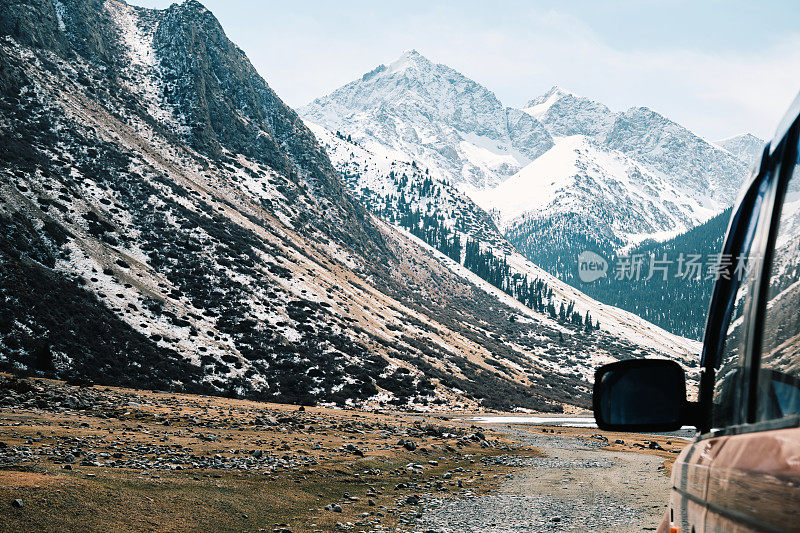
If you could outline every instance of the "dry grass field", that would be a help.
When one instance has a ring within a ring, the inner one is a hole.
[[[478,428],[466,420],[451,416],[372,412],[269,404],[232,399],[94,386],[82,387],[46,380],[18,379],[0,374],[0,531],[275,531],[404,530],[416,518],[424,497],[455,497],[492,491],[514,470],[489,459],[493,456],[541,456],[539,449],[517,443],[488,426]],[[594,429],[523,426],[527,431],[608,441],[607,449],[654,454],[664,458],[665,474],[684,442],[668,438],[603,432]]]
[[[537,455],[537,450],[519,446],[462,422],[399,414],[386,414],[257,403],[231,399],[98,387],[76,387],[45,380],[19,380],[0,376],[0,529],[4,531],[275,531],[330,531],[349,527],[392,530],[410,521],[418,511],[419,498],[431,493],[454,494],[491,490],[509,469],[500,466],[485,466],[480,459],[497,454]]]

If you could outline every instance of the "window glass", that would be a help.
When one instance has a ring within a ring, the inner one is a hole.
[[[735,305],[726,336],[722,357],[716,371],[713,397],[712,416],[712,427],[717,428],[744,423],[746,419],[746,408],[747,404],[746,391],[746,367],[744,358],[747,327],[745,319],[746,313],[751,304],[751,286],[754,281],[756,261],[752,261],[744,255],[745,266],[741,274],[742,278],[741,284],[737,292]]]
[[[712,428],[719,428],[747,422],[748,367],[746,359],[746,349],[749,323],[747,319],[754,304],[752,296],[761,262],[761,252],[768,230],[768,224],[757,224],[761,220],[769,220],[766,211],[768,207],[764,201],[769,184],[768,180],[764,180],[754,205],[753,212],[745,240],[745,250],[732,259],[734,266],[734,275],[739,282],[735,303],[726,336],[722,354],[716,367],[712,412]]]
[[[769,274],[769,285],[765,315],[758,385],[757,420],[767,420],[800,413],[800,173],[796,162],[781,209],[776,236],[773,259]]]

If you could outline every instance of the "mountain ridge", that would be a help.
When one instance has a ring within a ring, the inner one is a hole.
[[[509,175],[552,145],[549,136],[539,122],[518,110],[504,107],[492,92],[447,66],[434,63],[412,49],[387,65],[382,65],[327,95],[298,110],[305,118],[332,131],[341,131],[372,147],[378,142],[408,160],[417,160],[438,171],[440,178],[477,187],[497,182],[496,175]],[[363,127],[345,127],[336,117],[344,112]]]
[[[540,155],[528,162],[517,159],[518,170],[511,175],[498,173],[480,183],[468,182],[433,158],[416,157],[426,144],[419,139],[402,139],[385,132],[373,136],[374,129],[395,119],[414,129],[416,116],[387,114],[378,118],[359,114],[368,100],[373,105],[389,106],[403,88],[386,87],[363,101],[361,80],[357,79],[299,111],[319,136],[318,126],[332,133],[328,146],[339,143],[337,135],[390,160],[419,163],[419,168],[444,187],[454,184],[491,217],[502,236],[486,238],[487,247],[507,251],[509,243],[534,263],[550,265],[549,273],[566,280],[575,278],[571,274],[576,264],[576,243],[612,256],[651,241],[666,241],[702,224],[730,206],[752,162],[740,158],[752,156],[752,152],[730,150],[706,140],[648,107],[633,107],[619,113],[598,102],[556,86],[528,102],[520,112],[539,122],[550,135]],[[334,164],[341,170],[348,167],[357,157],[345,148]],[[452,208],[439,201],[436,207],[445,219],[453,219]],[[452,109],[470,109],[455,94],[447,104]],[[361,78],[373,79],[392,69],[380,67]],[[418,194],[409,205],[428,206],[429,200]],[[465,141],[461,133],[449,146],[453,151]],[[381,181],[381,176],[372,176],[370,188]],[[746,141],[757,146],[759,139],[747,137]],[[459,208],[463,214],[473,208]]]
[[[0,317],[0,368],[11,372],[284,402],[422,409],[517,408],[558,411],[565,405],[588,405],[590,371],[596,363],[658,352],[659,343],[687,361],[694,348],[657,330],[647,346],[614,331],[585,328],[582,316],[544,311],[545,305],[566,310],[579,293],[542,293],[547,284],[528,276],[525,291],[530,306],[509,305],[495,288],[474,281],[398,228],[381,220],[353,195],[312,132],[280,101],[207,9],[194,0],[162,10],[141,9],[117,0],[35,1],[0,11],[0,106],[6,113],[0,131],[9,142],[0,150]],[[505,262],[473,248],[469,258],[501,272]],[[474,227],[497,232],[479,209],[473,211]],[[402,169],[422,185],[422,170],[409,161]],[[501,293],[520,295],[521,286],[507,286],[508,276],[499,281]],[[430,216],[435,232],[445,226]]]

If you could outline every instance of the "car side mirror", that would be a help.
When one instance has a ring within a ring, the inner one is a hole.
[[[621,361],[605,365],[596,370],[593,397],[594,415],[599,428],[604,430],[621,431],[670,431],[679,429],[687,421],[686,379],[684,369],[674,361],[658,359],[636,359]]]

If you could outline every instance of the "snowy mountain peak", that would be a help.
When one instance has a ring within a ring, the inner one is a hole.
[[[767,142],[749,133],[737,135],[716,141],[712,143],[726,150],[741,160],[748,164],[754,164],[760,157],[766,143]]]
[[[525,106],[525,110],[531,114],[536,116],[545,112],[556,102],[563,97],[568,96],[578,97],[575,94],[557,85],[554,85],[545,93],[529,101]]]
[[[506,108],[491,91],[448,66],[432,62],[413,49],[387,65],[382,65],[356,80],[298,110],[307,121],[350,136],[368,149],[385,152],[388,148],[395,158],[423,163],[435,177],[477,188],[496,185],[553,146],[551,137],[537,120],[517,110]]]
[[[553,85],[550,90],[545,94],[557,94],[563,96],[568,95],[575,96],[579,96],[573,92],[558,85]]]
[[[556,85],[544,94],[528,102],[524,111],[543,123],[548,131],[552,136],[561,137],[575,135],[586,135],[592,137],[602,136],[614,122],[614,114],[607,107],[600,103],[585,97],[579,96]]]
[[[434,64],[427,58],[414,49],[404,51],[400,57],[388,64],[385,70],[388,74],[404,72],[409,70],[419,72],[429,70]]]
[[[415,49],[410,49],[404,51],[401,55],[396,61],[424,61],[430,63],[430,61]]]
[[[503,106],[492,92],[447,66],[432,62],[412,48],[387,65],[381,65],[358,79],[338,89],[329,95],[315,100],[300,112],[317,113],[320,108],[327,107],[329,119],[333,119],[336,111],[371,111],[374,107],[395,108],[412,108],[423,106],[436,113],[436,118],[447,123],[465,122],[503,111]],[[465,124],[470,130],[481,127],[474,124]]]

